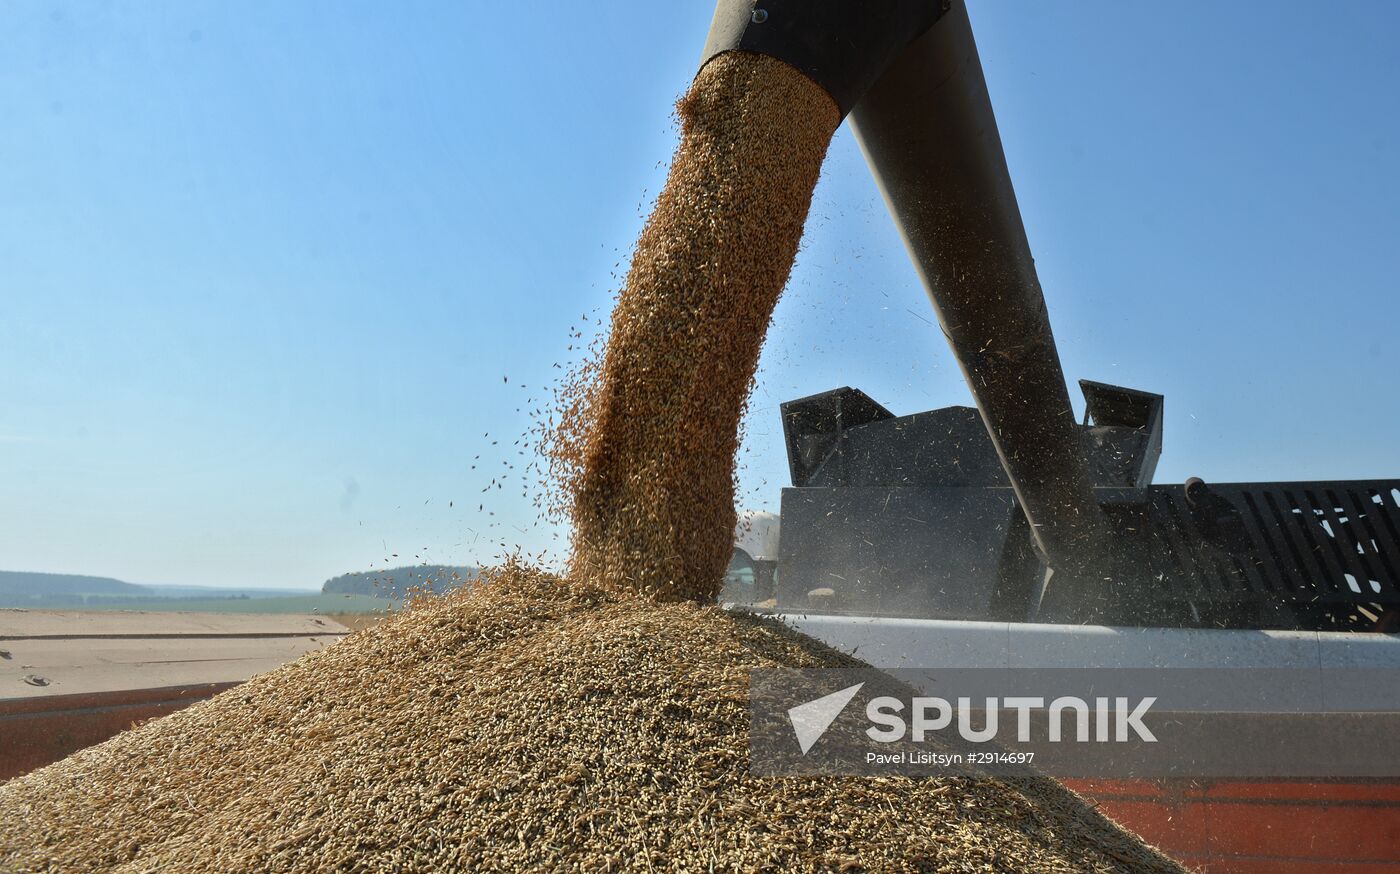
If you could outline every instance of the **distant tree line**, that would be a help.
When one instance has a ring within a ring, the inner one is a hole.
[[[381,570],[349,573],[329,579],[322,586],[323,594],[356,594],[382,598],[401,599],[411,592],[440,593],[465,585],[474,580],[479,572],[478,568],[469,566],[418,565]]]
[[[80,596],[94,594],[134,596],[149,596],[154,594],[150,588],[105,577],[13,571],[0,571],[0,595],[28,597],[33,596]]]

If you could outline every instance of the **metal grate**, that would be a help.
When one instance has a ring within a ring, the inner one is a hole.
[[[1181,486],[1151,486],[1145,532],[1150,548],[1145,551],[1160,596],[1212,601],[1283,600],[1299,603],[1400,606],[1400,480],[1211,484],[1209,501],[1189,503]]]

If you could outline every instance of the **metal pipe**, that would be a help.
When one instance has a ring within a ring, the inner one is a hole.
[[[718,0],[701,59],[701,67],[721,52],[739,50],[768,55],[788,63],[828,92],[843,117],[907,45],[923,33],[949,9],[947,0]]]
[[[1041,550],[1052,568],[1075,572],[1095,563],[1105,543],[1103,518],[1092,491],[1091,481],[1041,290],[1014,193],[966,9],[962,0],[954,0],[946,13],[905,49],[853,107],[849,119],[926,289]]]

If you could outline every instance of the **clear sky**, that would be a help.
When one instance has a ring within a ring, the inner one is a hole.
[[[506,541],[533,551],[553,543],[522,493],[517,439],[529,426],[528,405],[571,359],[569,328],[603,316],[676,141],[670,106],[692,77],[713,7],[705,0],[646,3],[155,1],[0,4],[0,569],[106,574],[137,582],[311,587],[340,572],[415,561],[488,562]],[[972,0],[973,23],[1067,374],[1165,393],[1167,435],[1157,481],[1357,478],[1400,475],[1400,399],[1396,390],[1400,225],[1400,3],[1212,3],[1189,13],[1150,2]],[[849,383],[901,414],[970,400],[853,140],[843,128],[829,156],[799,262],[768,339],[743,456],[744,505],[774,508],[787,477],[776,404]]]

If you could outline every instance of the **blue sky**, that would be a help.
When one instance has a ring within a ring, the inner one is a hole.
[[[345,571],[407,562],[489,562],[506,542],[534,551],[556,543],[522,493],[517,438],[530,426],[529,403],[571,361],[569,328],[604,315],[675,143],[670,106],[691,79],[713,7],[708,4],[516,4],[153,0],[149,2],[10,3],[0,6],[0,568],[100,574],[153,583],[308,586]],[[1158,481],[1359,478],[1400,474],[1396,269],[1400,232],[1399,5],[1387,2],[1217,4],[1187,16],[1148,2],[971,2],[972,20],[1067,373],[1165,393],[1168,419]],[[780,401],[849,383],[901,414],[966,401],[969,397],[852,139],[843,128],[831,150],[795,273],[769,336],[742,457],[745,505],[772,508],[787,477],[776,407]]]

